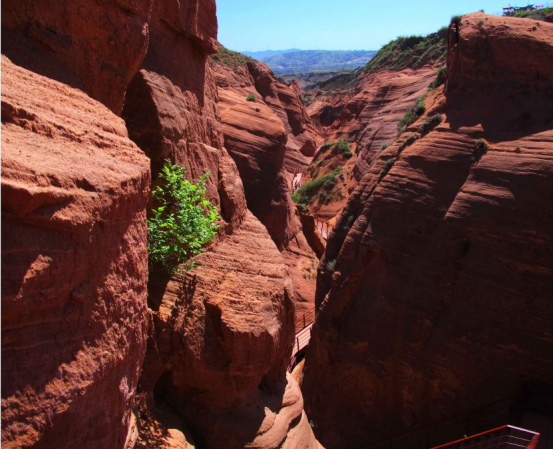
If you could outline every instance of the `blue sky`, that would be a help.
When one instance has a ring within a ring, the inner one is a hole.
[[[350,50],[358,49],[375,50],[401,35],[428,34],[448,24],[452,16],[476,11],[483,9],[488,13],[494,14],[500,12],[503,6],[508,6],[509,0],[397,0],[393,1],[357,0],[217,0],[219,26],[219,39],[222,44],[233,50],[241,51],[280,50],[292,48],[307,49]],[[528,4],[527,0],[512,0],[511,5],[522,6]]]

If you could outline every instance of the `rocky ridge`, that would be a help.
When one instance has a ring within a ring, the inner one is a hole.
[[[307,110],[312,119],[322,126],[326,142],[336,142],[342,139],[348,141],[356,157],[346,161],[340,152],[320,153],[313,159],[306,182],[328,174],[338,167],[342,167],[345,180],[341,195],[336,195],[329,201],[315,203],[310,207],[316,214],[334,224],[350,196],[374,159],[379,155],[383,148],[393,142],[397,136],[399,121],[418,99],[427,95],[439,69],[444,66],[445,32],[441,31],[425,37],[399,38],[391,42],[380,51],[363,70],[347,75],[340,75],[324,82],[305,95],[309,105]]]
[[[551,67],[553,45],[551,25],[543,22],[538,26],[528,20],[489,16],[480,13],[463,16],[450,27],[448,37],[448,76],[445,91],[427,99],[427,112],[398,138],[360,169],[360,181],[338,221],[320,265],[316,299],[320,309],[307,356],[303,384],[309,415],[319,427],[318,436],[326,447],[349,447],[360,446],[516,394],[521,385],[551,385],[552,310],[550,296],[553,286],[550,225],[553,215],[549,196],[537,192],[553,192],[552,124],[553,120]]]

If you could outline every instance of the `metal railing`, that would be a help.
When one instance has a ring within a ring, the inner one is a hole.
[[[507,425],[454,441],[443,445],[437,446],[431,449],[508,449],[515,448],[536,449],[540,434],[532,431],[515,427],[510,425]]]
[[[428,449],[465,436],[502,426],[506,422],[516,422],[516,415],[522,396],[515,395],[476,408],[469,411],[447,417],[416,428],[393,434],[359,447],[358,449]]]

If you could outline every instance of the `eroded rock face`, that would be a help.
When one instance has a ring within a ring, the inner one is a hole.
[[[418,131],[424,117],[374,160],[349,201],[328,244],[319,272],[317,300],[321,307],[307,358],[303,384],[309,417],[318,425],[320,441],[328,447],[354,447],[513,395],[523,381],[551,383],[553,331],[553,268],[551,226],[553,215],[551,196],[542,192],[553,192],[553,85],[549,71],[535,79],[537,67],[546,67],[553,58],[553,25],[542,22],[537,31],[528,26],[528,21],[477,14],[462,17],[459,30],[450,28],[448,52],[449,88],[427,113],[441,113],[443,122],[425,136]],[[524,56],[525,66],[535,68],[531,77],[514,62],[513,50],[531,48]],[[487,152],[476,149],[478,138],[487,141]],[[348,216],[356,217],[352,228],[346,227]]]
[[[232,67],[219,63],[214,65],[219,95],[225,145],[237,165],[243,180],[248,206],[266,227],[280,250],[287,247],[295,235],[302,230],[295,216],[295,208],[290,198],[291,175],[306,168],[320,138],[318,132],[309,120],[296,92],[290,87],[277,81],[268,67],[261,63],[252,60],[246,64]]]
[[[153,0],[117,0],[101,3],[94,0],[85,0],[65,2],[54,0],[35,1],[31,0],[7,0],[2,3],[2,51],[17,64],[30,70],[82,90],[108,107],[117,114],[121,114],[127,85],[139,67],[147,51],[149,31],[148,24]]]
[[[212,44],[216,33],[216,24],[214,2],[181,2],[180,10],[175,11],[167,5],[156,5],[152,14],[150,50],[141,69],[129,87],[123,114],[131,137],[151,159],[154,178],[166,157],[185,167],[192,179],[209,170],[208,197],[221,207],[222,222],[220,234],[212,246],[195,260],[199,266],[185,277],[177,275],[170,279],[162,273],[150,273],[149,298],[151,326],[147,351],[139,391],[147,396],[150,407],[170,406],[183,420],[199,447],[213,448],[228,447],[277,448],[289,437],[317,443],[306,420],[302,419],[303,403],[299,387],[286,374],[294,333],[293,292],[283,259],[265,228],[247,208],[242,180],[234,162],[223,147],[223,138],[217,102],[218,94],[208,55],[214,51]],[[279,121],[280,139],[285,142],[285,132]]]
[[[104,106],[77,90],[19,67],[2,56],[2,446],[7,448],[98,447],[123,447],[129,430],[134,396],[146,347],[147,323],[147,234],[145,209],[149,194],[150,178],[148,159],[128,138],[124,123]]]
[[[299,433],[313,444],[307,447],[317,447],[309,425],[301,421],[303,402],[298,386],[290,376],[286,377],[286,367],[294,336],[294,308],[292,302],[292,286],[282,258],[264,228],[252,214],[248,213],[239,229],[219,242],[208,252],[197,258],[199,267],[185,277],[176,277],[169,282],[158,311],[154,316],[156,335],[156,348],[151,354],[150,367],[155,367],[142,379],[144,389],[153,388],[148,383],[155,379],[155,397],[162,397],[184,416],[194,435],[195,441],[208,448],[279,447],[290,432]]]
[[[290,187],[295,173],[305,169],[316,148],[321,142],[320,132],[309,119],[300,100],[300,92],[297,85],[288,86],[277,81],[268,67],[252,59],[250,62],[232,66],[221,63],[214,64],[219,96],[225,146],[236,163],[243,181],[248,206],[266,227],[273,240],[283,255],[293,281],[296,310],[298,319],[314,306],[316,253],[319,249],[313,239],[306,239],[302,229],[302,225],[290,196]]]

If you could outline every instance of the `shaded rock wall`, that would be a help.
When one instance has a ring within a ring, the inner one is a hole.
[[[349,201],[330,240],[319,269],[317,300],[321,307],[307,356],[303,385],[309,417],[318,425],[320,441],[328,447],[354,447],[513,395],[524,382],[552,384],[553,270],[551,227],[553,180],[553,85],[546,74],[536,79],[521,72],[512,51],[527,46],[541,50],[524,53],[526,67],[546,67],[553,55],[553,28],[544,22],[536,32],[529,21],[476,14],[462,17],[459,31],[454,25],[449,34],[448,60],[450,81],[446,93],[427,114],[442,113],[444,122],[424,137],[418,130],[424,118],[409,128],[405,135],[376,158]],[[488,141],[488,152],[476,150],[477,139]],[[495,73],[493,83],[479,73]],[[348,216],[356,217],[352,227],[347,226]],[[496,61],[504,61],[497,72]]]
[[[151,12],[152,0],[117,0],[101,3],[94,0],[81,0],[77,2],[60,2],[55,0],[31,1],[6,0],[2,4],[2,52],[12,59],[14,63],[35,72],[82,90],[111,109],[115,114],[120,114],[123,106],[126,87],[138,69],[147,51],[149,33],[148,22]]]
[[[147,269],[147,237],[145,208],[149,193],[150,177],[147,158],[128,138],[124,123],[104,106],[79,91],[16,66],[3,56],[2,61],[2,446],[7,448],[98,447],[124,447],[131,421],[131,410],[146,346],[147,324],[146,292]]]

